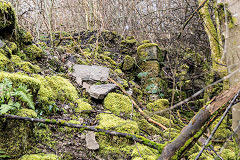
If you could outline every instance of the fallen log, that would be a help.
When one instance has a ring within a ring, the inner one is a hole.
[[[240,88],[240,82],[239,84],[225,91],[224,91],[219,95],[215,97],[210,101],[208,105],[204,106],[192,119],[187,126],[183,128],[179,136],[172,142],[165,146],[160,157],[159,156],[158,160],[167,160],[172,159],[172,158],[178,151],[181,147],[183,147],[186,142],[201,130],[202,126],[208,121],[211,116],[225,104],[232,99],[239,92]]]

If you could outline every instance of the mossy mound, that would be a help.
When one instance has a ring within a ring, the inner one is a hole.
[[[43,56],[43,52],[40,48],[35,45],[29,45],[25,47],[24,46],[23,50],[29,60],[34,60],[39,59]]]
[[[61,158],[56,155],[52,154],[47,154],[42,153],[38,154],[34,154],[26,155],[22,156],[19,160],[60,160]]]
[[[62,102],[67,101],[72,101],[77,99],[78,98],[78,94],[76,89],[70,82],[70,81],[62,77],[58,76],[48,76],[44,77],[39,75],[34,75],[31,77],[27,75],[25,75],[21,73],[14,73],[0,72],[0,80],[4,80],[2,79],[7,78],[10,80],[16,85],[21,83],[27,85],[30,89],[32,93],[41,104],[40,104],[42,107],[47,106],[55,102],[52,102],[58,100]]]
[[[135,40],[133,36],[130,36],[128,37],[124,40],[121,41],[121,46],[120,44],[121,49],[121,53],[131,55],[135,53],[136,53],[136,47],[137,43],[136,38]]]
[[[99,119],[99,123],[98,128],[101,128],[107,130],[113,129],[114,130],[120,132],[132,134],[136,134],[140,131],[139,130],[137,123],[135,121],[127,120],[122,119],[112,114],[102,113],[97,116],[97,119]]]
[[[232,134],[232,132],[229,127],[230,124],[228,124],[227,119],[226,117],[218,128],[215,134],[214,133],[214,138],[220,140],[222,140],[228,137]],[[219,121],[220,120],[220,116],[219,118],[215,120],[210,128],[210,130],[213,130]]]
[[[25,117],[36,118],[37,117],[37,113],[33,110],[31,109],[27,109],[23,108],[25,109],[20,109],[17,113],[16,115],[18,116]]]
[[[130,117],[130,115],[132,112],[133,108],[132,104],[130,100],[127,96],[121,94],[115,93],[109,93],[104,100],[104,105],[106,109],[119,116],[123,116]]]
[[[166,99],[159,99],[155,101],[152,103],[148,103],[147,105],[147,109],[150,111],[154,111],[152,112],[163,110],[169,107],[169,101]]]
[[[148,122],[147,120],[143,119],[137,121],[139,128],[144,134],[146,133],[150,135],[159,135],[161,132],[161,130]]]
[[[76,113],[80,113],[82,111],[88,110],[92,110],[92,108],[90,104],[86,102],[85,103],[82,99],[78,99],[74,102],[77,103],[77,107],[75,108],[74,109]]]

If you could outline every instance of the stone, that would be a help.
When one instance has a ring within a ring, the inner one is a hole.
[[[86,133],[86,138],[85,136],[86,143],[86,147],[91,150],[95,150],[99,149],[99,145],[95,138],[95,133],[92,131],[90,131]]]
[[[149,53],[148,54],[148,60],[157,60],[158,58],[158,50],[157,46],[153,46],[145,48],[145,52]]]
[[[108,93],[116,88],[116,85],[114,84],[104,84],[100,85],[94,85],[90,86],[89,92],[90,96],[96,99],[104,99],[104,98]]]
[[[86,89],[87,92],[89,92],[90,86],[88,83],[84,82],[83,82],[82,86],[85,90]]]
[[[4,47],[5,45],[5,44],[1,39],[0,41],[0,48]]]
[[[72,73],[76,78],[76,80],[81,79],[83,81],[107,81],[109,77],[109,68],[104,67],[95,65],[90,66],[88,65],[80,65],[76,64],[73,66],[74,72]]]

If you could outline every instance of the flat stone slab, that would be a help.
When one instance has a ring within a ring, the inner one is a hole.
[[[86,142],[86,147],[91,150],[95,150],[99,149],[99,145],[95,138],[95,133],[92,131],[88,131],[85,138]]]
[[[88,65],[80,65],[76,64],[73,66],[74,72],[71,74],[76,77],[76,81],[79,82],[91,80],[96,81],[107,81],[109,77],[109,68],[104,67],[95,65],[90,66]],[[80,85],[82,85],[81,83]]]
[[[104,84],[100,85],[94,85],[90,86],[89,92],[90,96],[96,99],[104,99],[104,98],[108,93],[116,88],[116,85],[114,84]]]

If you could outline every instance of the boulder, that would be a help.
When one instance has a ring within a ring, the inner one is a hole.
[[[104,67],[95,65],[90,66],[88,65],[81,65],[75,64],[73,67],[74,70],[73,75],[74,76],[76,77],[76,81],[80,83],[80,84],[78,85],[82,85],[81,82],[84,81],[107,81],[109,76],[109,68]]]
[[[86,147],[91,150],[95,150],[99,149],[99,145],[97,141],[96,142],[95,133],[93,131],[89,131],[89,133],[88,131],[85,138],[86,142]]]

